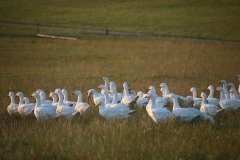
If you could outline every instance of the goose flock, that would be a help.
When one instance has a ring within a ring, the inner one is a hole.
[[[166,121],[168,119],[178,119],[183,122],[206,121],[215,127],[215,118],[227,110],[240,110],[240,74],[235,77],[239,82],[238,90],[233,83],[229,83],[225,80],[221,80],[218,87],[216,89],[220,94],[220,99],[214,98],[215,89],[213,85],[209,85],[207,89],[209,90],[209,96],[203,91],[198,98],[197,95],[197,90],[194,86],[189,90],[193,95],[185,97],[175,93],[171,93],[167,84],[162,82],[159,86],[162,96],[157,95],[156,89],[152,84],[148,89],[147,94],[142,91],[137,92],[133,89],[129,89],[127,82],[123,82],[123,92],[118,92],[116,84],[114,81],[109,81],[109,77],[103,77],[104,83],[97,87],[101,90],[100,94],[96,89],[88,89],[87,94],[88,102],[83,102],[83,95],[80,90],[76,90],[73,92],[77,98],[76,102],[68,100],[68,90],[57,88],[55,91],[50,93],[49,96],[52,100],[46,100],[46,93],[41,89],[37,89],[31,96],[35,98],[35,103],[30,103],[29,98],[24,96],[23,92],[17,92],[17,95],[13,92],[9,92],[9,96],[11,101],[7,109],[10,116],[19,115],[23,117],[31,116],[35,116],[38,121],[45,121],[59,117],[63,117],[68,120],[70,120],[74,117],[79,117],[90,113],[91,109],[91,105],[89,105],[89,100],[92,98],[94,105],[99,108],[99,115],[108,120],[114,120],[128,118],[138,110],[138,109],[145,110],[149,116],[154,122],[159,123]],[[16,103],[16,96],[19,97],[19,104]]]

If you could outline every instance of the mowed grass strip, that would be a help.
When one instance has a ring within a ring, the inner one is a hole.
[[[149,118],[145,112],[138,112],[131,118],[120,121],[107,121],[98,116],[98,109],[94,107],[94,113],[71,122],[61,119],[51,121],[47,123],[39,123],[33,118],[10,118],[5,111],[9,102],[8,91],[22,91],[29,97],[32,92],[39,88],[43,89],[48,93],[58,87],[66,88],[71,92],[76,89],[83,90],[86,101],[86,91],[91,88],[96,88],[103,83],[102,76],[108,76],[117,83],[119,91],[122,90],[122,85],[124,81],[128,82],[130,87],[139,90],[144,90],[150,85],[158,86],[162,82],[168,83],[171,91],[183,95],[190,95],[189,88],[195,85],[198,89],[199,93],[210,84],[217,86],[219,80],[223,79],[234,82],[234,75],[238,73],[240,61],[238,54],[240,47],[239,43],[225,43],[193,41],[160,40],[154,39],[134,39],[103,37],[86,37],[76,41],[53,40],[34,38],[0,38],[0,45],[0,92],[0,129],[0,153],[1,159],[111,159],[220,159],[239,159],[238,153],[240,144],[239,133],[239,112],[233,112],[225,115],[217,121],[219,129],[215,130],[208,123],[188,124],[183,124],[176,121],[170,121],[166,123],[157,125]],[[70,99],[76,100],[75,96],[70,93]]]

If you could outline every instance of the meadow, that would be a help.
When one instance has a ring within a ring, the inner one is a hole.
[[[240,60],[239,55],[240,43],[215,41],[207,41],[188,39],[169,39],[144,37],[81,36],[75,41],[45,39],[34,37],[33,33],[28,33],[24,36],[13,36],[5,31],[20,32],[7,29],[0,25],[0,40],[0,159],[136,159],[239,159],[240,133],[240,112],[227,113],[217,120],[218,128],[214,129],[207,123],[203,122],[192,124],[184,124],[174,120],[161,124],[155,124],[144,111],[138,111],[129,119],[117,121],[106,121],[98,115],[98,108],[94,108],[92,113],[70,122],[62,119],[53,120],[46,123],[38,123],[35,118],[23,118],[17,117],[13,118],[8,115],[6,109],[10,102],[8,91],[21,91],[28,97],[39,87],[48,93],[59,87],[68,89],[72,93],[76,88],[84,92],[84,98],[86,102],[86,91],[91,88],[97,88],[99,84],[103,84],[102,76],[107,76],[116,82],[119,91],[123,89],[121,84],[126,81],[132,89],[145,91],[151,85],[157,86],[163,82],[169,84],[170,91],[185,96],[190,95],[189,89],[193,86],[198,88],[198,97],[201,91],[206,91],[207,85],[212,84],[217,87],[221,79],[238,84],[233,77],[240,72],[239,68]],[[198,3],[194,1],[111,1],[78,1],[62,1],[0,1],[1,10],[0,15],[1,19],[16,21],[22,19],[29,22],[61,23],[72,24],[78,23],[79,18],[82,22],[98,24],[105,18],[116,29],[130,31],[155,31],[173,34],[194,36],[198,34],[206,37],[230,40],[239,40],[240,35],[238,31],[239,25],[239,1],[203,1]],[[69,94],[71,100],[76,100],[76,96]],[[194,19],[198,19],[198,23],[194,23]],[[143,24],[150,24],[146,28]],[[155,8],[154,12],[149,12]],[[124,15],[124,20],[120,18]],[[135,17],[137,21],[132,21]],[[162,6],[161,10],[157,9]]]

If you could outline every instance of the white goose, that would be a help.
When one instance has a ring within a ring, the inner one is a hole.
[[[236,77],[234,78],[239,80],[238,93],[239,95],[240,93],[240,74],[239,74],[235,76]]]
[[[207,98],[208,103],[211,104],[218,106],[220,106],[219,103],[219,99],[215,98],[214,97],[215,89],[214,91],[214,86],[213,85],[209,85],[207,89],[211,90],[210,91],[210,93]]]
[[[82,92],[80,90],[76,90],[75,89],[74,94],[78,97],[77,102],[75,106],[75,109],[81,113],[81,114],[85,114],[89,108],[91,106],[87,103],[82,101],[82,96],[83,98]]]
[[[230,99],[225,97],[225,93],[223,88],[221,87],[217,87],[217,89],[216,90],[220,92],[220,103],[219,103],[221,107],[222,108],[228,110],[239,110],[240,108],[240,100],[236,99]]]
[[[47,103],[52,103],[52,101],[46,99],[46,93],[41,89],[37,89],[36,92],[40,95],[41,103],[42,105],[46,103],[49,104]]]
[[[50,98],[51,96],[52,100],[52,104],[54,107],[56,111],[58,103],[57,100],[57,95],[53,92],[52,91],[49,95]]]
[[[156,100],[157,96],[155,91],[154,93],[154,90],[149,90],[148,95],[150,96],[149,107],[147,111],[148,115],[152,118],[154,122],[159,123],[163,122],[172,117],[173,117],[172,113],[163,106],[155,106],[157,105]]]
[[[134,97],[129,94],[129,88],[127,83],[125,81],[123,84],[124,89],[123,92],[124,95],[121,101],[121,103],[130,106],[128,105],[132,105],[130,104],[134,101]]]
[[[180,104],[184,107],[189,107],[190,105],[190,101],[186,98],[182,96],[178,95],[174,95],[178,97],[179,101]],[[168,85],[165,83],[161,83],[160,86],[163,90],[164,91],[164,95],[165,97],[169,97],[170,93]],[[171,98],[170,100],[168,100],[169,105],[172,105],[173,103]]]
[[[192,91],[193,97],[193,107],[199,109],[200,109],[202,101],[202,98],[197,98],[197,89],[194,87],[193,86],[190,90],[191,93]]]
[[[230,98],[230,94],[228,93],[227,84],[226,80],[222,80],[218,83],[221,84],[222,84],[223,87],[222,87],[226,98],[229,99]]]
[[[104,100],[101,100],[99,107],[99,112],[100,116],[108,120],[114,120],[127,118],[131,116],[131,114],[135,112],[135,110],[123,110],[122,107],[118,106],[119,107],[105,107],[105,105]],[[106,94],[107,94],[104,90],[104,96],[106,99]],[[114,104],[117,105],[123,105],[121,104]]]
[[[64,105],[63,99],[63,95],[61,89],[56,89],[55,92],[58,96],[59,102],[58,100],[58,105],[56,111],[57,117],[60,117],[61,116],[69,120],[73,118],[74,116],[79,115],[80,115],[80,112],[78,111],[76,111],[76,109],[65,104]]]
[[[23,100],[24,98],[24,94],[21,92],[19,92],[15,95],[19,96],[19,101],[18,112],[22,117],[25,116],[29,116],[32,112],[33,114],[34,108],[34,104],[24,104]]]
[[[11,101],[10,102],[10,103],[7,108],[7,111],[10,116],[13,116],[18,114],[18,104],[16,104],[15,96],[14,92],[9,92],[9,96]]]
[[[167,103],[167,98],[165,96],[161,97],[162,96],[157,96],[157,93],[155,88],[152,84],[148,89],[148,93],[150,90],[153,94],[154,92],[157,97],[156,98],[156,106],[165,106]],[[150,99],[146,107],[146,110],[150,109],[151,105],[151,99]]]
[[[179,119],[183,122],[191,122],[197,120],[202,120],[207,121],[211,123],[211,125],[215,126],[215,122],[213,118],[210,116],[204,113],[203,113],[199,110],[198,109],[189,107],[190,108],[182,108],[179,106],[178,97],[176,95],[172,94],[170,94],[169,97],[170,98],[172,99],[174,103],[172,112],[174,116],[175,117]]]
[[[45,104],[44,108],[42,105],[41,107],[41,102],[40,95],[36,92],[35,92],[32,94],[33,98],[34,96],[36,100],[36,104],[34,110],[34,114],[37,120],[40,121],[44,121],[55,118],[56,116],[56,111],[53,105],[49,103],[47,104]],[[48,105],[48,107],[45,106]]]
[[[231,93],[230,94],[230,98],[233,99],[239,99],[240,101],[240,96],[237,91],[234,84],[232,83],[228,83],[228,85],[226,86],[230,87]]]
[[[68,91],[66,89],[62,89],[62,93],[64,98],[63,101],[66,105],[71,105],[69,106],[75,107],[76,103],[77,102],[71,101],[69,101],[68,98]]]
[[[118,93],[117,90],[116,83],[114,81],[110,81],[109,83],[110,89],[111,90],[113,91],[114,89],[117,93],[117,98],[118,96],[117,102],[121,102],[122,99],[124,95],[122,94],[124,93]]]
[[[114,98],[114,102],[113,102],[113,98],[111,102],[110,101],[109,96],[109,92],[108,88],[104,85],[99,85],[99,87],[97,87],[101,89],[101,93],[104,95],[106,92],[105,103],[105,107],[107,108],[111,106],[111,103],[115,103],[119,103],[117,102],[116,101]]]
[[[141,91],[140,90],[137,94],[138,98],[139,97],[136,102],[137,106],[141,108],[145,108],[147,105],[149,101],[146,97],[144,97],[145,94]]]
[[[88,103],[91,96],[93,97],[93,101],[96,107],[97,106],[98,106],[102,100],[103,102],[104,100],[104,96],[103,95],[98,93],[95,89],[91,89],[87,91],[87,95],[88,101]]]
[[[217,114],[220,110],[220,108],[216,105],[212,104],[208,104],[207,101],[207,96],[205,92],[203,92],[201,93],[202,101],[200,111],[207,114],[211,116],[216,116]]]

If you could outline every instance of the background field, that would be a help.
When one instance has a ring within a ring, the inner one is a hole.
[[[151,32],[155,32],[163,34],[208,38],[213,39],[240,40],[240,34],[239,30],[240,26],[240,0],[205,0],[201,1],[189,0],[160,0],[162,1],[156,0],[119,0],[115,1],[109,0],[100,1],[96,0],[56,0],[40,0],[17,0],[13,1],[3,0],[0,3],[0,20],[31,22],[47,24],[58,24],[83,28],[87,27],[92,28],[105,28],[107,23],[109,30],[113,30]],[[10,27],[5,28],[6,32],[7,32]]]
[[[0,149],[0,159],[239,159],[240,133],[240,113],[228,113],[218,120],[219,129],[213,129],[208,123],[188,124],[183,124],[173,121],[157,125],[149,118],[145,112],[138,112],[132,117],[126,120],[113,122],[107,121],[99,117],[97,108],[88,116],[69,122],[60,119],[51,121],[47,123],[37,123],[34,118],[10,118],[5,110],[9,102],[8,91],[23,91],[27,97],[38,88],[42,88],[48,93],[58,87],[66,88],[71,92],[77,89],[83,90],[86,101],[86,91],[103,83],[102,76],[109,76],[111,80],[115,80],[118,86],[118,91],[122,90],[122,82],[127,81],[130,87],[139,90],[144,90],[150,85],[158,86],[162,82],[168,83],[171,91],[185,96],[190,95],[189,90],[191,86],[196,86],[199,92],[205,89],[210,84],[217,86],[219,80],[224,79],[237,84],[233,77],[240,72],[239,67],[240,61],[239,56],[240,44],[228,42],[168,39],[128,37],[84,36],[76,41],[52,40],[26,36],[10,36],[5,35],[0,37]],[[163,31],[157,29],[161,26],[169,33],[189,35],[202,34],[215,38],[221,37],[225,39],[239,39],[238,25],[239,13],[238,1],[213,1],[197,3],[192,1],[177,1],[163,2],[127,1],[104,2],[92,1],[88,2],[62,1],[22,1],[0,1],[1,8],[0,17],[6,20],[40,21],[44,22],[73,24],[78,21],[97,24],[102,21],[101,17],[112,23],[117,29],[147,31]],[[149,26],[139,27],[144,21],[132,21],[132,18],[140,16],[149,22]],[[206,25],[197,25],[197,32],[193,31],[193,21],[197,18],[201,24],[205,18]],[[169,27],[163,25],[169,21],[169,16],[177,21]],[[160,16],[156,13],[155,18],[151,19],[154,6],[156,11],[166,16]],[[127,14],[122,21],[115,19],[123,13]],[[182,14],[186,21],[176,19]],[[70,93],[70,99],[76,100],[75,96]],[[165,17],[161,23],[156,20]],[[1,34],[5,32],[0,24]],[[212,27],[215,22],[219,27]],[[157,10],[161,6],[166,9]],[[226,29],[219,24],[225,24]],[[195,6],[194,13],[191,6]],[[129,11],[128,7],[134,8]]]

